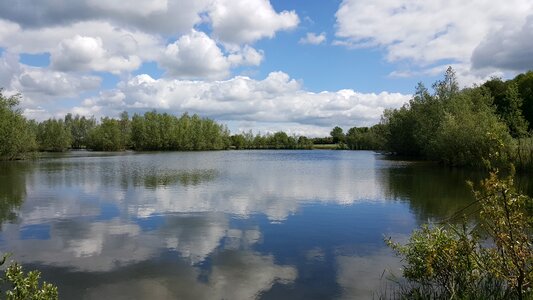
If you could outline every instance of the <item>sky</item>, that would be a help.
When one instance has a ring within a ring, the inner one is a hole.
[[[153,110],[180,115],[186,112],[211,118],[228,126],[232,133],[251,130],[263,133],[283,130],[289,133],[316,136],[326,135],[336,125],[346,129],[377,124],[384,109],[400,107],[409,100],[418,81],[429,87],[442,77],[448,65],[454,67],[461,86],[469,86],[496,76],[506,79],[533,68],[533,2],[529,0],[494,1],[490,0],[397,0],[163,0],[142,1],[100,0],[1,0],[0,5],[0,85],[6,95],[20,92],[23,97],[20,107],[26,117],[40,121],[52,117],[61,118],[67,113],[97,117],[117,117],[122,110],[133,114]]]

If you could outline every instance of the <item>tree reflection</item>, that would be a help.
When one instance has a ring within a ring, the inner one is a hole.
[[[142,182],[145,188],[154,189],[160,187],[172,186],[178,184],[185,186],[195,186],[212,181],[216,178],[218,174],[216,170],[208,169],[210,170],[153,170],[145,173],[140,176],[134,177],[134,184],[138,185]]]
[[[22,162],[0,162],[0,224],[9,221],[14,221],[17,217],[17,211],[25,200],[26,194],[26,174],[29,168],[29,164]]]
[[[387,182],[385,192],[387,197],[408,202],[411,209],[421,222],[429,219],[442,220],[454,216],[460,211],[462,212],[459,217],[464,214],[468,215],[477,208],[474,204],[465,211],[461,211],[474,200],[471,190],[466,181],[479,182],[483,176],[482,172],[446,168],[435,165],[414,163],[405,167],[384,169],[384,181]]]

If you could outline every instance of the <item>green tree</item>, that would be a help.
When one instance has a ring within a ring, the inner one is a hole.
[[[438,81],[433,85],[435,92],[432,96],[423,85],[419,84],[413,98],[400,109],[390,110],[385,110],[381,121],[384,127],[381,131],[385,133],[387,149],[397,154],[415,156],[440,161],[448,165],[484,167],[488,164],[496,165],[504,163],[508,160],[514,144],[508,132],[507,126],[500,121],[493,106],[493,99],[487,88],[472,88],[459,90],[454,70],[448,68],[443,81]],[[517,115],[513,113],[512,118]]]
[[[489,162],[489,166],[497,166],[505,163],[511,150],[512,140],[504,123],[500,121],[489,104],[492,100],[489,94],[479,89],[466,89],[449,100],[446,107],[442,123],[434,135],[433,150],[429,157],[433,159],[438,159],[449,165],[485,167]]]
[[[22,115],[21,111],[15,107],[20,103],[21,98],[20,94],[13,95],[8,97],[3,94],[3,89],[0,88],[0,160],[11,160],[24,158],[27,154],[36,150],[37,146],[35,135],[35,132],[30,124]]]
[[[64,122],[61,120],[54,119],[50,119],[38,124],[37,135],[37,140],[40,150],[45,151],[50,151],[59,152],[66,151],[71,145],[72,137],[71,132]]]
[[[509,128],[510,133],[513,137],[518,138],[523,137],[527,135],[528,123],[524,118],[522,114],[522,110],[523,100],[519,93],[518,86],[515,82],[511,82],[508,86],[501,104],[501,114],[502,118]]]
[[[345,135],[344,134],[343,129],[338,126],[335,126],[330,133],[330,135],[333,139],[333,143],[337,144],[338,143],[344,143],[345,139]]]
[[[346,143],[349,149],[354,150],[383,150],[385,147],[386,139],[386,135],[385,126],[382,124],[377,124],[369,128],[367,127],[354,127],[349,129],[346,135]]]
[[[128,112],[124,111],[120,114],[120,118],[119,122],[122,140],[122,144],[125,149],[130,148],[131,146],[131,124]]]
[[[136,150],[183,150],[187,151],[196,150],[214,150],[225,149],[229,147],[231,143],[229,132],[225,127],[208,118],[203,118],[197,115],[190,116],[185,112],[180,118],[166,113],[161,114],[155,111],[151,111],[141,115],[135,114],[131,120],[130,129],[130,139],[132,148]]]
[[[433,86],[436,95],[439,99],[444,102],[450,99],[460,91],[460,90],[456,74],[452,67],[450,65],[446,71],[444,75],[444,79],[441,81],[437,81]]]
[[[121,151],[125,150],[126,145],[124,143],[125,139],[122,134],[120,121],[110,118],[106,117],[102,118],[100,124],[98,125],[90,131],[88,140],[87,147],[92,150],[103,151]]]
[[[66,126],[70,129],[72,140],[71,144],[71,148],[76,149],[80,149],[86,147],[88,139],[89,133],[96,125],[96,121],[94,117],[90,118],[86,118],[85,116],[81,116],[77,115],[73,117],[70,113],[65,116],[64,122]]]
[[[385,110],[382,117],[382,122],[386,127],[386,145],[387,149],[399,155],[418,156],[424,155],[417,140],[416,142],[415,132],[417,124],[412,112],[407,104],[402,107],[402,108],[394,110],[388,109]]]
[[[523,99],[522,114],[528,123],[529,125],[529,130],[533,130],[533,71],[529,71],[524,74],[520,74],[512,80],[517,83],[521,98]]]

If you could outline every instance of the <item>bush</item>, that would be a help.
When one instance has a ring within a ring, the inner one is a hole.
[[[400,298],[423,299],[533,299],[533,238],[532,199],[515,191],[512,176],[501,180],[494,171],[487,179],[482,181],[480,190],[474,192],[476,200],[480,204],[479,223],[474,226],[467,226],[465,222],[459,227],[450,224],[433,226],[425,225],[413,232],[407,244],[403,245],[393,242],[389,239],[385,241],[405,262],[403,273],[406,282],[402,282],[398,293]]]
[[[12,263],[5,271],[5,277],[1,279],[3,283],[7,284],[9,287],[5,292],[5,298],[9,300],[58,300],[58,292],[57,287],[47,282],[39,283],[41,275],[39,271],[31,271],[26,274],[23,270],[22,266],[16,263]],[[5,262],[6,257],[5,256],[1,264]]]

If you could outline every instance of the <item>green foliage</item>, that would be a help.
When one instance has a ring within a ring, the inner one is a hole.
[[[71,132],[65,123],[62,120],[50,119],[38,124],[37,131],[37,141],[39,146],[39,150],[44,151],[62,152],[70,148],[71,144],[72,138]]]
[[[123,136],[123,132],[121,129],[121,124],[119,120],[117,120],[105,117],[101,119],[101,123],[92,129],[89,133],[87,144],[87,148],[94,150],[101,151],[121,151],[126,149],[125,140],[126,142],[126,137]]]
[[[500,108],[502,118],[508,126],[511,134],[513,137],[518,138],[526,136],[528,127],[528,122],[524,118],[522,114],[523,99],[521,97],[518,90],[518,86],[515,82],[511,82],[508,86]]]
[[[22,115],[20,111],[15,107],[19,104],[21,96],[19,94],[8,97],[3,95],[1,87],[0,90],[0,160],[11,160],[24,158],[29,153],[36,150],[37,146],[35,137],[35,133],[30,124]]]
[[[313,141],[305,136],[290,136],[286,133],[282,131],[271,134],[264,135],[258,134],[255,137],[251,131],[247,133],[237,134],[231,136],[231,145],[236,149],[311,149],[313,146]]]
[[[5,272],[5,277],[4,281],[12,287],[6,291],[6,299],[11,300],[51,300],[58,299],[58,292],[57,287],[44,281],[40,286],[39,281],[41,275],[39,271],[31,271],[26,274],[20,265],[16,263],[10,265]]]
[[[241,134],[231,135],[231,143],[234,148],[235,146],[235,149],[246,149],[251,147],[251,145],[248,145],[246,142],[244,135]]]
[[[486,88],[459,89],[456,81],[454,72],[449,68],[446,73],[444,80],[434,84],[435,93],[431,95],[423,85],[419,84],[412,100],[406,105],[399,109],[385,111],[381,122],[385,125],[386,138],[386,148],[392,152],[403,155],[417,156],[440,161],[449,165],[483,167],[487,165],[492,166],[497,166],[506,162],[514,145],[505,123],[501,121],[495,113],[491,96]]]
[[[493,277],[504,282],[519,299],[523,299],[525,293],[533,294],[533,222],[532,199],[525,195],[519,194],[515,189],[512,177],[500,180],[496,173],[492,173],[489,178],[481,182],[481,190],[475,192],[476,199],[480,200],[482,208],[480,214],[482,221],[481,225],[494,243],[494,247],[482,248],[484,269]]]
[[[54,300],[58,299],[58,291],[56,286],[46,282],[39,283],[41,275],[40,271],[31,271],[27,273],[24,272],[22,266],[17,263],[12,263],[5,271],[3,276],[0,280],[3,284],[3,287],[6,288],[5,295],[5,299],[12,300]],[[4,255],[0,263],[0,265],[4,265],[8,255]]]
[[[345,140],[345,136],[343,132],[343,129],[337,126],[335,127],[334,127],[330,133],[330,134],[333,139],[333,143],[343,143]]]
[[[403,275],[407,282],[401,284],[401,297],[412,299],[481,299],[489,297],[493,299],[533,299],[533,210],[532,199],[515,191],[512,177],[499,179],[496,173],[491,173],[489,177],[481,182],[480,190],[473,193],[480,206],[479,225],[469,227],[464,223],[459,227],[450,224],[434,226],[424,225],[421,229],[414,231],[409,240],[405,245],[386,240],[387,244],[403,258],[405,263]]]
[[[387,127],[386,144],[386,148],[392,152],[400,155],[415,156],[422,156],[422,150],[420,149],[419,144],[415,137],[415,131],[417,127],[417,123],[414,117],[414,113],[410,110],[408,105],[406,105],[401,108],[396,110],[385,109],[382,118],[382,123]]]
[[[202,118],[195,114],[192,117],[185,113],[179,118],[175,116],[164,113],[163,114],[153,111],[145,113],[143,116],[137,114],[133,116],[129,129],[131,133],[131,145],[134,150],[183,150],[187,151],[194,150],[219,150],[228,148],[230,143],[229,131],[223,126],[208,118]]]
[[[333,138],[331,137],[317,137],[312,139],[314,145],[328,145],[333,144]]]
[[[81,116],[77,115],[74,117],[70,113],[65,116],[64,124],[68,127],[71,133],[71,149],[81,149],[87,146],[88,141],[89,133],[96,125],[96,120],[93,118],[86,118],[85,116]]]
[[[525,131],[533,131],[533,71],[522,74],[520,74],[511,80],[503,81],[498,78],[493,78],[482,85],[489,89],[494,100],[497,114],[510,126],[510,130],[514,137],[520,136],[521,130],[525,122],[527,127]],[[516,120],[509,118],[509,113],[515,116]],[[516,125],[519,128],[517,133]]]
[[[351,150],[381,150],[385,149],[386,139],[386,127],[382,124],[378,124],[369,128],[367,127],[354,127],[349,129],[346,135],[346,141],[347,147]]]
[[[533,71],[530,71],[524,74],[520,74],[512,80],[518,85],[518,90],[522,99],[523,99],[522,114],[530,126],[528,128],[531,132],[533,129]]]
[[[121,143],[126,149],[131,147],[131,124],[130,120],[129,115],[126,111],[123,111],[120,115],[119,123],[120,131],[120,132],[122,139]]]
[[[439,159],[448,165],[461,166],[469,165],[483,168],[487,162],[493,166],[502,165],[506,160],[512,146],[512,140],[504,123],[500,121],[489,104],[491,100],[489,95],[481,89],[466,89],[450,100],[446,107],[440,127],[435,133],[431,142],[434,153],[428,152],[427,156],[432,159]]]
[[[400,255],[404,258],[406,264],[403,270],[403,276],[413,285],[413,289],[405,293],[411,297],[427,293],[428,290],[438,294],[445,295],[443,298],[461,299],[474,294],[482,278],[474,251],[478,242],[477,238],[469,234],[464,227],[461,232],[457,227],[449,226],[448,228],[439,226],[431,227],[425,224],[421,229],[414,231],[406,245],[402,245],[386,240],[387,244]]]

